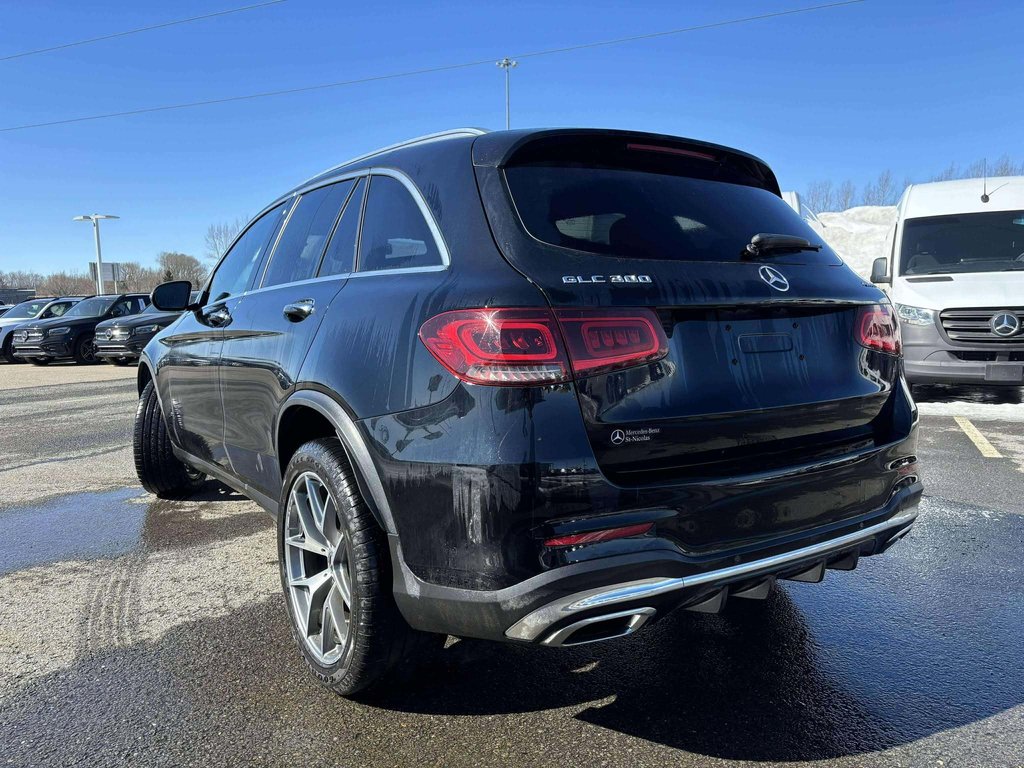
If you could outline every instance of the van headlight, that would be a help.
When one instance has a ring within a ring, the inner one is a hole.
[[[50,329],[46,332],[47,337],[58,336],[62,336],[70,333],[71,327],[58,327]]]
[[[896,304],[897,314],[900,321],[910,325],[921,326],[934,325],[935,313],[933,310],[908,305]]]

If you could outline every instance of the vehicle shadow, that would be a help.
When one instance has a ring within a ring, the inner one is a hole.
[[[466,640],[448,646],[404,686],[387,688],[365,700],[382,709],[424,714],[492,715],[580,706],[576,719],[670,747],[732,760],[814,760],[883,750],[987,718],[1024,704],[1024,675],[1019,634],[1024,622],[1024,596],[1019,587],[1019,552],[1024,543],[1024,516],[991,514],[962,504],[932,521],[923,516],[914,532],[888,556],[868,559],[852,574],[831,574],[822,585],[785,585],[762,604],[732,600],[723,614],[714,617],[678,611],[630,639],[566,649],[527,648]]]

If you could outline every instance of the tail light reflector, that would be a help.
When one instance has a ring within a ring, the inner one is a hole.
[[[448,370],[463,381],[491,385],[521,385],[561,383],[572,379],[573,373],[583,376],[655,361],[667,354],[667,339],[655,313],[650,310],[560,310],[555,314],[546,309],[514,309],[491,308],[448,311],[427,320],[419,330],[420,339],[435,358]]]
[[[594,543],[647,534],[654,527],[654,523],[642,523],[633,525],[575,534],[564,535],[544,540],[544,547],[568,547]]]
[[[556,315],[563,331],[574,371],[579,375],[589,375],[599,371],[604,371],[656,361],[667,353],[667,339],[656,314],[651,309],[637,310],[594,311],[574,310],[557,310]]]
[[[902,354],[902,346],[900,329],[895,316],[891,307],[887,305],[872,305],[859,308],[856,324],[857,340],[860,345],[868,348],[891,354],[898,355]]]

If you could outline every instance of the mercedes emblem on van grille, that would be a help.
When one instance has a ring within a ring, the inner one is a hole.
[[[759,268],[759,275],[763,281],[771,287],[781,292],[788,291],[790,286],[787,278],[775,268],[766,265]]]
[[[1014,336],[1020,330],[1021,322],[1015,313],[1004,311],[996,314],[991,318],[990,323],[991,328],[994,334],[1004,337]]]

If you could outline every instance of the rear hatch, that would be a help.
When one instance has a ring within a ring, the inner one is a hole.
[[[882,302],[882,293],[850,271],[811,228],[780,198],[774,175],[760,160],[724,148],[661,136],[607,132],[551,132],[534,136],[497,157],[482,137],[475,148],[478,178],[496,239],[510,263],[539,287],[556,312],[594,309],[650,312],[664,331],[667,352],[658,362],[577,377],[576,385],[592,448],[604,475],[619,485],[632,486],[713,480],[808,463],[855,452],[888,440],[886,405],[898,374],[898,358],[862,347],[857,332],[866,307]],[[751,255],[743,249],[758,232],[803,237],[821,249]]]

